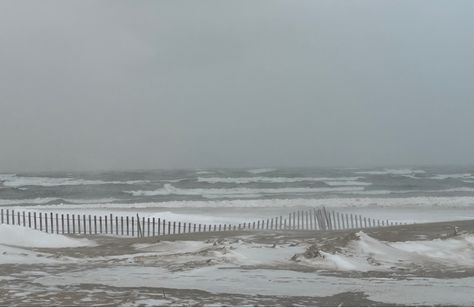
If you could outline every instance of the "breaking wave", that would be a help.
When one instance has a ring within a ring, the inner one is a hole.
[[[273,168],[260,168],[256,169],[251,169],[246,171],[253,174],[256,174],[267,173],[272,172],[277,170]]]
[[[465,173],[461,174],[439,174],[428,178],[431,179],[436,180],[455,179],[474,179],[474,177],[472,174],[468,173]]]
[[[155,190],[124,191],[134,196],[147,196],[170,195],[198,195],[207,198],[224,198],[249,197],[268,194],[303,194],[322,193],[341,192],[360,191],[364,189],[363,187],[348,187],[318,188],[295,187],[287,188],[219,188],[211,189],[193,188],[189,189],[177,188],[170,184],[165,184],[163,187]]]
[[[384,169],[382,170],[361,171],[354,172],[357,174],[370,175],[407,175],[422,174],[426,172],[424,170],[408,169]]]
[[[92,180],[69,178],[46,177],[20,176],[13,174],[2,174],[0,177],[0,181],[3,185],[7,187],[11,187],[15,188],[27,186],[40,186],[47,187],[62,186],[85,185],[92,185],[115,184],[126,184],[130,185],[135,184],[146,183],[149,181],[142,180],[120,181],[112,181]]]
[[[54,202],[57,203],[61,202],[75,204],[97,204],[112,203],[118,200],[114,198],[89,199],[66,199],[54,197],[46,197],[44,198],[18,199],[0,199],[0,206],[28,205],[39,205],[46,204]]]
[[[358,182],[357,180],[364,178],[362,177],[198,177],[198,182],[204,182],[213,184],[220,183],[233,183],[237,184],[260,183],[284,183],[307,182],[324,182],[330,185],[370,185],[370,183]],[[344,184],[348,182],[353,184]],[[336,183],[342,183],[340,184],[334,184]]]

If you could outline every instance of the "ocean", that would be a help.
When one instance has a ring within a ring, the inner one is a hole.
[[[211,169],[95,172],[13,173],[0,173],[0,206],[5,207],[39,210],[112,211],[137,211],[168,218],[180,218],[186,221],[206,220],[212,222],[236,222],[240,219],[260,218],[270,214],[284,214],[296,207],[317,207],[324,206],[344,211],[358,211],[370,216],[383,218],[388,215],[396,221],[407,222],[416,222],[474,218],[474,167],[413,167],[409,168],[384,168],[362,169],[355,168],[243,169]]]

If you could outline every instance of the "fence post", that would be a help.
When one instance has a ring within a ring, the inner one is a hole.
[[[321,209],[318,209],[317,212],[318,222],[322,231],[326,230],[326,226],[324,218],[323,218]]]
[[[135,223],[133,215],[131,218],[132,237],[136,236],[135,235]],[[137,215],[137,234],[139,237],[139,225],[140,221]]]
[[[62,227],[61,231],[63,235],[65,231],[64,230],[64,214],[61,214],[61,229]]]
[[[140,219],[138,213],[137,214],[137,237],[141,237],[143,236],[142,231],[142,222],[141,224]],[[133,216],[132,218],[132,223],[133,221]]]
[[[108,234],[108,219],[107,215],[104,215],[104,222],[105,230],[105,234]]]
[[[131,220],[131,234],[133,238],[135,233],[134,226],[134,218],[132,215]]]
[[[150,237],[150,219],[151,218],[147,217],[147,237]]]
[[[37,212],[33,212],[34,226],[35,231],[37,228],[36,213]],[[3,224],[3,220],[2,218],[2,222]],[[3,211],[2,214],[3,216]]]
[[[126,216],[126,233],[128,237],[129,235],[129,216]]]
[[[70,223],[69,219],[70,215],[68,213],[67,216],[67,233],[70,234]]]

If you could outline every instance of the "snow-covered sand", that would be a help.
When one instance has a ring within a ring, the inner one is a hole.
[[[0,262],[0,293],[6,303],[30,303],[48,293],[49,302],[76,304],[110,303],[127,305],[150,304],[224,303],[232,305],[253,303],[313,305],[317,303],[333,305],[354,303],[368,305],[377,302],[389,304],[435,304],[472,305],[474,286],[474,222],[467,221],[453,223],[458,226],[456,234],[452,223],[419,224],[367,230],[363,232],[282,232],[222,234],[193,234],[172,236],[163,241],[150,238],[138,239],[96,238],[95,248],[87,241],[56,235],[46,235],[33,230],[26,233],[33,239],[22,244],[42,242],[48,254],[39,257],[37,251],[7,246],[4,238],[0,246],[15,249],[8,252],[27,253],[23,258],[43,258],[48,260],[42,265],[19,258],[15,266],[8,266],[13,262]],[[2,234],[8,234],[12,229],[1,227]],[[21,297],[14,293],[28,293]]]
[[[71,247],[92,246],[95,244],[91,241],[86,239],[75,239],[57,234],[50,234],[19,226],[0,224],[0,245],[7,245],[38,248],[64,248]]]

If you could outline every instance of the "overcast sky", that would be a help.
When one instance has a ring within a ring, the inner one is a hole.
[[[280,166],[340,166],[424,164],[474,164],[474,1],[315,1],[259,1],[251,0],[221,1],[4,1],[0,1],[0,171],[68,170]]]

